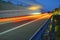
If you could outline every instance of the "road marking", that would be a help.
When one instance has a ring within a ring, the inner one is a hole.
[[[41,18],[37,19],[33,21],[23,24],[14,28],[1,32],[0,35],[2,35],[12,31],[24,26],[34,22],[40,19]]]
[[[8,30],[1,32],[0,35],[2,35],[12,31],[24,26],[34,22],[39,20],[40,19],[41,19],[48,16],[49,15],[45,16],[44,16],[37,19],[33,21],[26,23],[21,25]],[[50,16],[51,16],[51,15],[50,14]]]
[[[44,24],[46,24],[46,23],[48,20],[45,21],[43,25],[42,23],[42,26],[39,28],[37,30],[31,37],[29,40],[31,40],[38,32],[42,27]]]
[[[33,40],[32,39],[39,31],[46,23],[48,20],[47,20],[43,23],[45,24],[42,24],[40,28],[38,28],[36,32],[31,36],[29,40]],[[50,16],[50,18],[51,18],[51,17]]]

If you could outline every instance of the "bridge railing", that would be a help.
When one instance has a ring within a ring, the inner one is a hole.
[[[50,17],[46,22],[38,31],[35,35],[34,35],[28,40],[55,40],[55,32],[53,31],[55,27],[52,26],[53,22],[50,22],[54,20],[50,20],[53,18],[51,17]]]

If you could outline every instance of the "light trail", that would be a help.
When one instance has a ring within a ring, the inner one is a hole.
[[[20,26],[15,27],[8,30],[7,30],[0,33],[0,35],[2,35],[17,29],[23,27],[23,26],[27,25],[42,19],[50,18],[51,17],[51,14],[32,15],[32,16],[28,16],[32,18],[33,17],[34,18],[34,17],[37,17],[38,18],[30,22],[18,26]],[[35,16],[33,17],[33,16]]]
[[[47,18],[48,18],[52,15],[50,14],[39,14],[41,15],[35,14],[37,15],[32,15],[20,17],[15,17],[9,18],[5,18],[1,19],[0,17],[0,23],[3,22],[17,22],[27,20],[36,19],[41,17],[42,19]],[[43,17],[44,16],[46,17]]]

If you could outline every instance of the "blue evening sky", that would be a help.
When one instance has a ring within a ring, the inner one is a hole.
[[[35,0],[35,2],[41,5],[42,5],[43,8],[41,9],[46,12],[48,11],[51,11],[60,6],[60,0]],[[3,0],[7,2],[9,1],[14,4],[17,5],[17,4],[21,4],[22,2],[22,0]],[[26,1],[25,0],[25,2],[26,2]],[[28,2],[29,2],[29,1],[28,0]]]

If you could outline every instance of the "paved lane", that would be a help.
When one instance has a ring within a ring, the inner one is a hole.
[[[39,20],[30,24],[26,25],[22,27],[12,31],[2,35],[0,35],[0,40],[29,40],[30,37],[42,26],[47,20],[48,19],[41,19],[43,20]]]
[[[5,18],[1,19],[0,17],[0,34],[2,32],[10,29],[18,26],[26,23],[36,19],[39,17],[40,17],[44,14],[40,15],[33,15],[27,16],[17,17],[9,18]]]
[[[7,32],[5,31],[0,33],[2,33],[2,35],[0,35],[0,40],[29,40],[29,39],[38,29],[42,27],[42,26],[48,19],[51,15],[46,14],[48,15],[46,15],[45,13],[45,16],[40,17],[37,19],[33,21],[26,23],[22,26],[21,25],[11,29],[7,30]],[[21,27],[20,28],[20,26],[21,26]]]
[[[26,23],[31,21],[33,20],[23,20],[25,21],[17,22],[10,22],[2,24],[0,24],[0,33],[6,30],[9,30],[10,29],[18,26]]]

